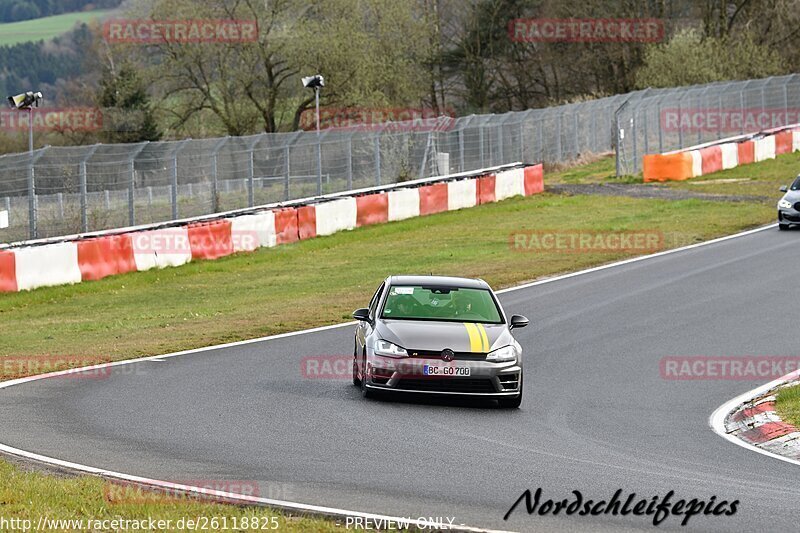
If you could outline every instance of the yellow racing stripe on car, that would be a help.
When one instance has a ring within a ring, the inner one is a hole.
[[[469,336],[470,344],[470,352],[482,352],[482,338],[476,324],[472,323],[463,323],[466,329]]]
[[[483,324],[476,324],[477,327],[480,333],[483,346],[482,351],[488,353],[489,349],[489,343],[487,334]]]

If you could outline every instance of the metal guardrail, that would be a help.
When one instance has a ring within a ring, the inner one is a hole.
[[[371,131],[343,130],[304,131],[182,141],[44,148],[29,153],[0,156],[0,209],[9,211],[9,227],[0,231],[0,243],[50,237],[173,220],[364,187],[395,183],[422,177],[474,170],[515,161],[565,162],[586,154],[618,150],[618,174],[638,174],[644,153],[664,152],[732,135],[722,130],[671,128],[664,122],[665,113],[709,113],[733,110],[741,112],[776,111],[787,116],[800,108],[800,75],[668,89],[650,89],[588,101],[526,111],[443,119],[426,131],[405,131],[396,124]],[[317,151],[322,155],[319,169]]]
[[[507,164],[464,172],[429,177],[391,184],[373,186],[267,204],[260,205],[197,216],[139,225],[114,228],[46,238],[24,240],[8,243],[0,243],[0,250],[7,250],[22,247],[36,246],[125,233],[137,231],[160,229],[179,226],[191,223],[205,222],[242,215],[254,213],[265,210],[299,206],[328,201],[343,197],[390,191],[396,189],[416,187],[431,183],[462,179],[527,166],[522,162],[514,162]]]

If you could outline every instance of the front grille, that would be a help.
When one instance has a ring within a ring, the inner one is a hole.
[[[795,203],[793,207],[795,208],[793,209],[800,211],[800,202],[796,202],[798,203]]]
[[[406,349],[411,358],[419,358],[436,359],[441,360],[441,351]],[[485,360],[486,356],[486,353],[468,352],[454,352],[454,360]]]
[[[483,393],[494,393],[496,391],[490,379],[480,378],[445,378],[443,379],[435,378],[433,379],[402,379],[398,381],[397,388],[402,389],[437,392]]]
[[[800,222],[800,216],[794,215],[782,214],[782,218],[790,222]]]

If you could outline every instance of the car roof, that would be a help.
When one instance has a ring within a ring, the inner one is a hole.
[[[489,285],[481,279],[444,276],[424,275],[401,275],[397,276],[390,276],[386,281],[391,285],[431,285],[443,287],[486,289],[490,289]]]

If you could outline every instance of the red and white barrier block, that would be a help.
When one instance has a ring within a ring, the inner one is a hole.
[[[475,177],[456,177],[410,184],[406,187],[331,198],[295,207],[281,207],[213,220],[188,223],[178,226],[107,235],[59,243],[0,250],[0,292],[11,292],[99,279],[128,272],[180,266],[195,260],[213,260],[239,252],[249,252],[261,247],[270,247],[365,226],[471,207],[512,197],[536,194],[544,190],[542,164]]]
[[[663,154],[648,154],[644,156],[643,167],[644,182],[676,180],[682,180],[711,174],[723,170],[734,168],[741,165],[773,159],[778,155],[800,151],[800,128],[796,128],[769,133],[757,138],[732,138],[730,142],[709,146],[702,145],[697,147]]]
[[[775,410],[776,394],[784,387],[798,385],[797,371],[784,378],[789,378],[782,384],[762,394],[741,405],[725,417],[724,424],[727,433],[740,439],[755,447],[769,452],[796,460],[800,460],[800,430],[791,424],[782,420]]]

